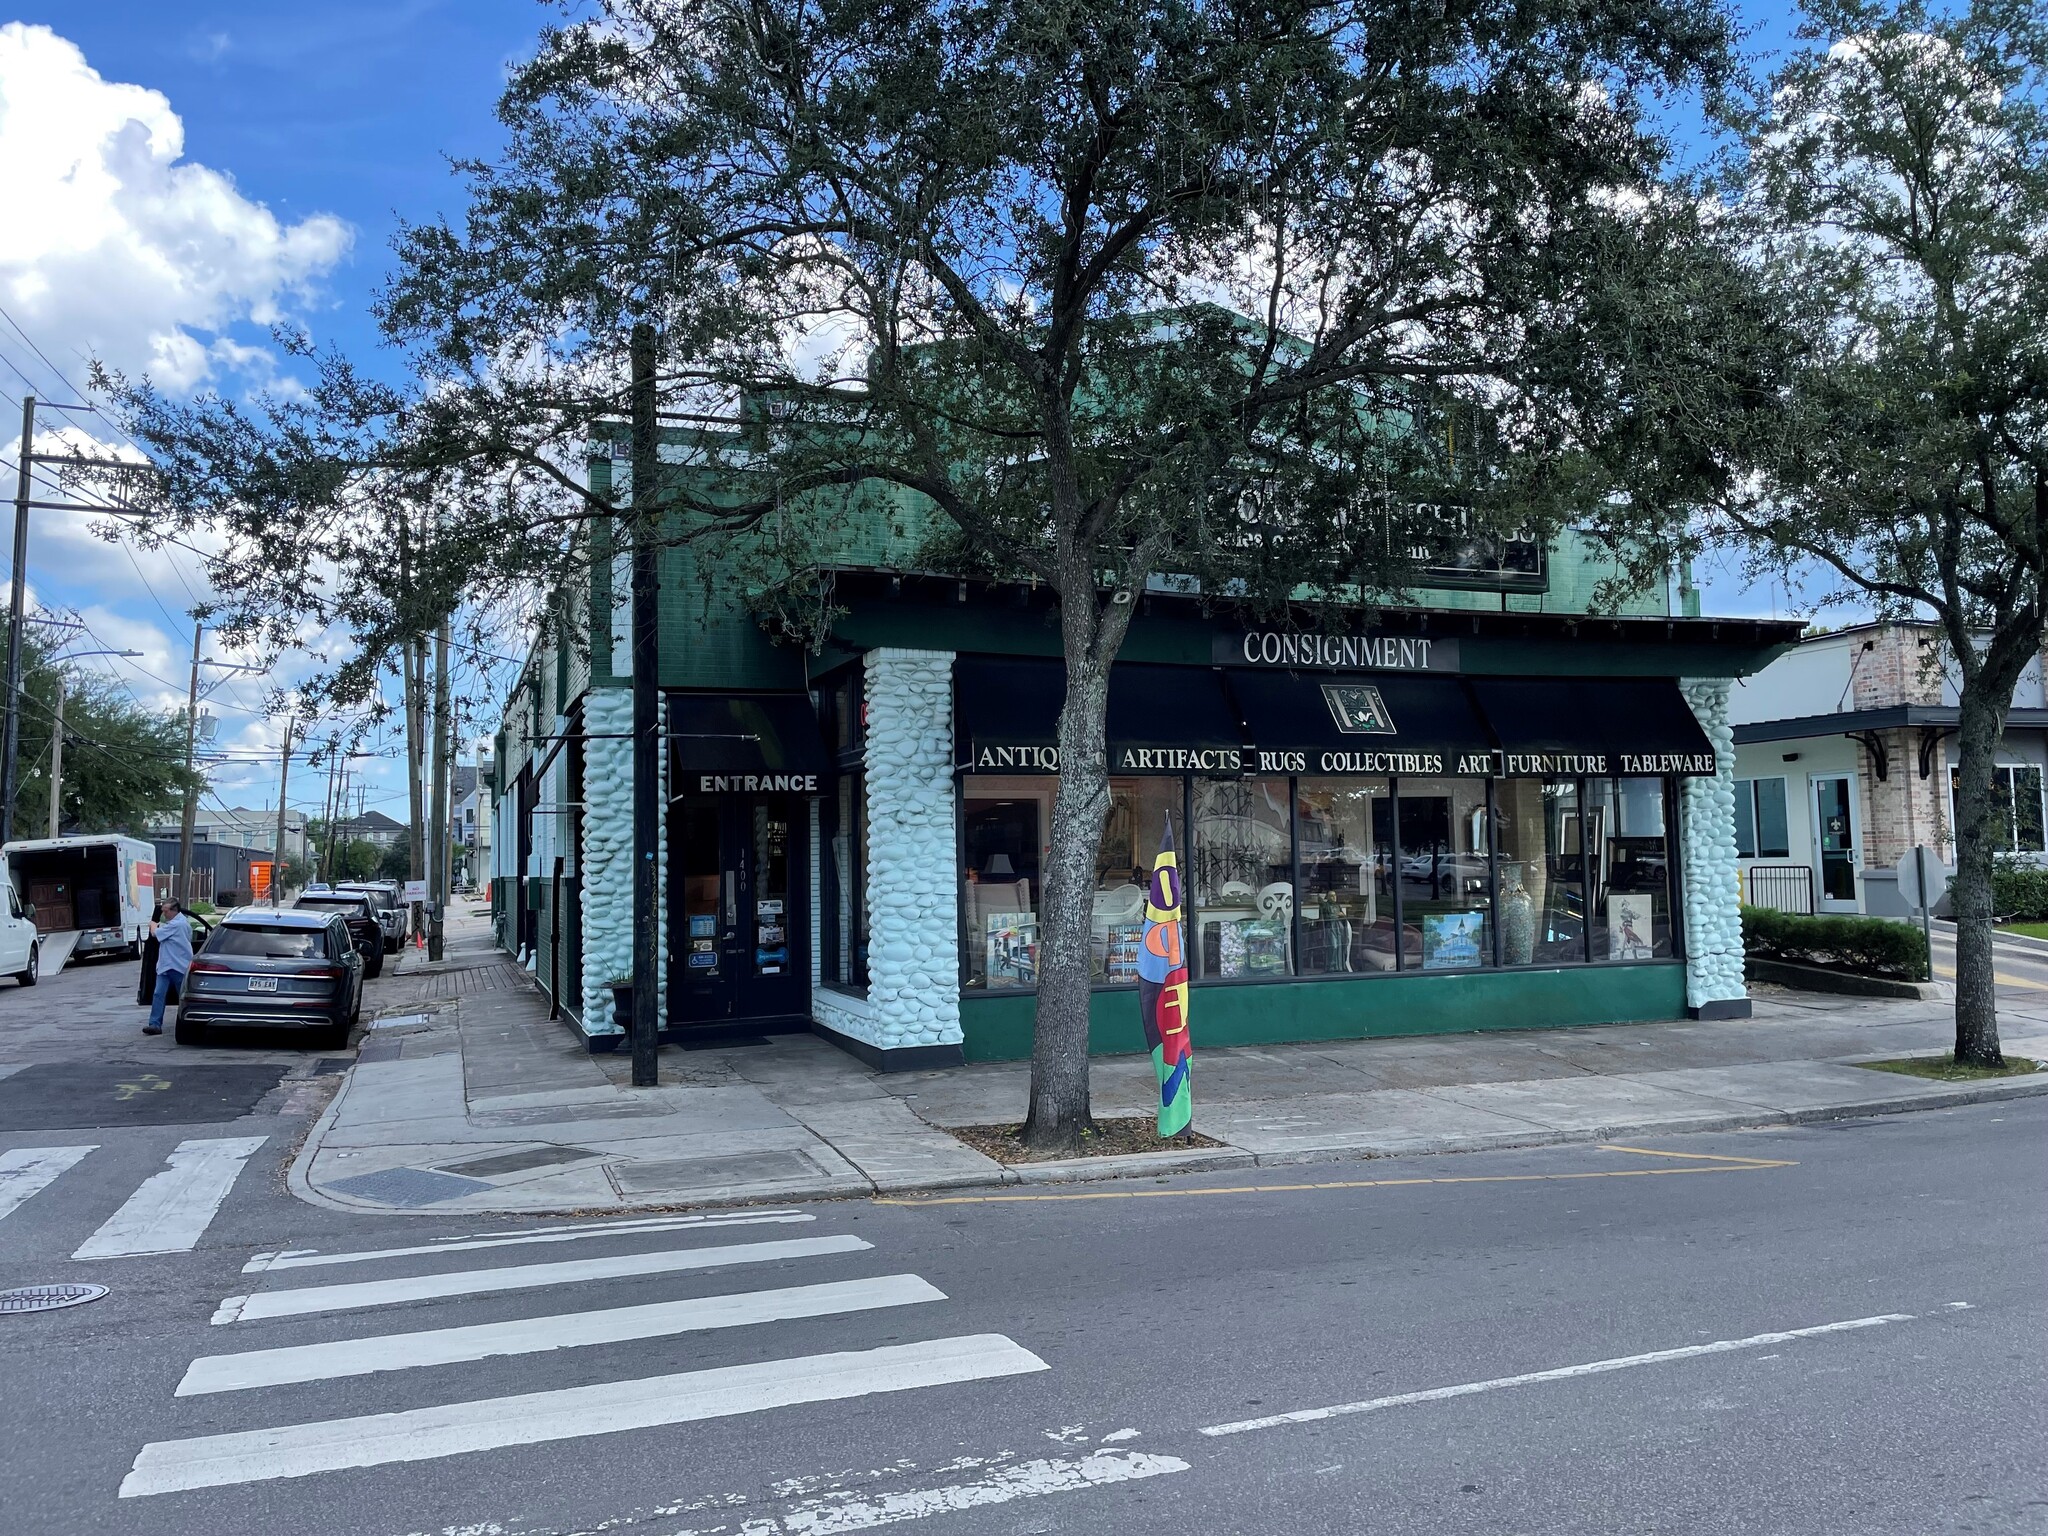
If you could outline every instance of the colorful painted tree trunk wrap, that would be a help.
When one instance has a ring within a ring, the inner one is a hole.
[[[1191,1041],[1188,1029],[1189,973],[1183,941],[1182,888],[1169,815],[1149,886],[1138,968],[1141,1016],[1160,1086],[1158,1134],[1169,1137],[1187,1128],[1191,1120]]]

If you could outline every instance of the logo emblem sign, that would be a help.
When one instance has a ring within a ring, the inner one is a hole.
[[[1371,685],[1323,684],[1322,691],[1338,729],[1345,734],[1396,735],[1396,727],[1378,689]]]

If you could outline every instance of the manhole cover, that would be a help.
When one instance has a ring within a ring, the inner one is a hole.
[[[109,1287],[102,1285],[81,1283],[23,1287],[0,1291],[0,1314],[7,1314],[54,1310],[90,1302],[109,1294]]]

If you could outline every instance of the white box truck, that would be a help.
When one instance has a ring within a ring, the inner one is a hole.
[[[0,849],[19,903],[31,912],[42,942],[44,969],[59,970],[64,958],[112,955],[139,956],[154,904],[155,845],[117,833],[12,841]]]

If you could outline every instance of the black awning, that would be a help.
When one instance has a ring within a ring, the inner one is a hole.
[[[1107,704],[1108,769],[1114,775],[1209,773],[1235,775],[1242,771],[1242,733],[1213,670],[1123,662],[1112,667]],[[1050,773],[1058,770],[1057,726],[1066,691],[1063,664],[1049,659],[962,656],[955,663],[956,762],[963,771],[982,773]]]
[[[1717,766],[1713,747],[1672,679],[1471,679],[1472,690],[1502,749],[1503,770],[1508,776],[1553,777],[1623,775],[1714,775]]]
[[[725,791],[815,793],[830,766],[811,699],[807,694],[726,695],[675,693],[667,698],[672,778],[676,793],[713,793]]]
[[[1493,741],[1462,680],[1452,677],[1389,673],[1358,676],[1232,669],[1225,675],[1257,749],[1253,765],[1258,772],[1321,775],[1485,775],[1494,771]]]

